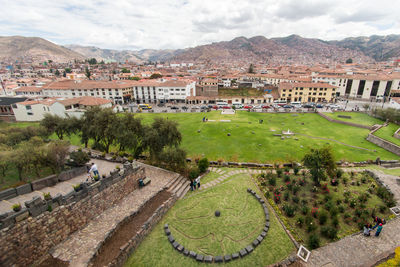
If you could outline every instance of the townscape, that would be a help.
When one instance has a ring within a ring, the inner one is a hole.
[[[186,2],[170,4],[180,12],[181,30],[168,20],[170,7],[160,3],[165,10],[139,5],[140,15],[130,3],[101,3],[89,1],[84,6],[59,7],[55,2],[51,9],[61,17],[47,16],[45,31],[40,26],[41,17],[36,9],[45,3],[28,4],[24,15],[36,14],[30,26],[24,21],[25,32],[7,13],[8,22],[0,20],[6,36],[0,37],[0,266],[198,266],[202,265],[319,267],[400,266],[400,36],[388,5],[382,3],[382,14],[367,22],[355,13],[336,17],[318,5],[319,15],[310,15],[314,4],[277,4],[272,8],[234,10],[236,5],[224,4],[233,17],[217,15]],[[249,26],[241,21],[254,17],[261,10],[277,20],[269,23],[259,17],[260,25]],[[154,32],[137,27],[144,17],[155,25],[163,21],[165,27]],[[104,13],[105,5],[122,19],[129,10],[133,15],[125,17],[131,29]],[[72,19],[61,34],[58,29],[63,17]],[[18,4],[4,4],[12,15]],[[336,6],[356,8],[353,1]],[[321,31],[316,21],[333,29]],[[182,18],[191,13],[191,26]],[[88,23],[98,23],[84,34]],[[272,12],[282,5],[282,11]],[[196,13],[211,16],[206,19]],[[77,28],[74,19],[82,23]]]

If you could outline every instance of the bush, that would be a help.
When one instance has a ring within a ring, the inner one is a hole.
[[[345,211],[345,207],[343,205],[339,205],[338,208],[339,212],[342,213]]]
[[[199,176],[200,172],[199,174],[199,169],[197,168],[192,168],[189,173],[189,177],[191,180],[195,179]]]
[[[206,171],[209,166],[209,162],[207,158],[203,158],[199,160],[198,165],[198,166],[200,173],[202,173],[206,172]]]
[[[45,200],[50,200],[51,199],[51,195],[49,191],[48,193],[43,193],[43,196]]]
[[[302,206],[301,211],[303,215],[307,215],[309,211],[309,208],[306,206]]]
[[[278,168],[276,171],[278,177],[281,177],[283,172],[282,169]]]
[[[90,158],[88,154],[82,151],[74,151],[70,153],[70,163],[69,165],[77,167],[82,166],[83,166],[90,161]]]
[[[317,228],[317,227],[313,222],[309,222],[311,223],[307,224],[307,229],[306,229],[308,233],[315,231]]]
[[[329,226],[325,226],[321,227],[321,235],[323,235],[323,236],[328,238],[332,240],[336,238],[337,234],[337,229],[334,228]]]
[[[300,186],[296,185],[294,185],[292,189],[292,192],[295,196],[300,189]]]
[[[19,204],[16,204],[12,205],[12,207],[13,211],[17,212],[21,210],[21,204],[17,203]]]
[[[289,192],[285,192],[283,198],[284,196],[284,200],[287,201],[289,200]]]
[[[344,172],[343,171],[343,170],[338,168],[336,171],[336,176],[339,180],[341,178]]]
[[[285,204],[283,207],[283,209],[285,213],[288,217],[293,217],[295,213],[295,207],[288,204]]]
[[[293,171],[296,176],[298,174],[300,170],[298,166],[297,165],[293,167]]]
[[[268,181],[269,185],[274,186],[276,185],[276,178],[275,177],[271,175],[272,176],[268,177]]]
[[[300,197],[294,196],[292,199],[294,203],[299,203],[300,199],[298,198]]]
[[[285,173],[289,173],[289,171],[290,171],[288,167],[285,167],[284,170]]]
[[[321,210],[318,215],[318,219],[320,224],[322,225],[325,224],[328,218],[328,214],[325,210]]]
[[[304,218],[302,217],[298,217],[297,222],[297,224],[300,226],[298,227],[302,227],[304,223]]]
[[[339,219],[337,217],[333,217],[335,218],[332,218],[332,225],[337,228],[339,224]]]
[[[284,182],[287,183],[291,181],[291,180],[289,175],[285,175],[284,178]]]
[[[320,240],[318,235],[316,234],[312,234],[309,236],[308,243],[308,247],[311,249],[315,249],[319,247],[320,245]]]
[[[129,156],[128,159],[129,162],[132,163],[134,158],[131,156]]]
[[[123,151],[119,151],[118,153],[119,157],[124,157],[125,156],[125,152]]]

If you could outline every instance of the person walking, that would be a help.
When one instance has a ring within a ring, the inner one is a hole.
[[[382,219],[376,216],[374,217],[374,221],[375,225],[371,228],[374,229],[377,227],[378,227],[379,224],[382,224],[383,220],[382,222]]]
[[[378,237],[379,236],[381,231],[382,231],[383,227],[383,225],[384,224],[380,223],[376,231],[375,236]]]
[[[196,178],[197,189],[201,188],[200,187],[200,176]]]
[[[99,178],[99,174],[97,166],[95,163],[92,163],[92,165],[89,171],[88,172],[88,173],[93,172],[94,176],[96,176],[96,174]]]
[[[190,180],[190,187],[191,191],[193,191],[193,187],[194,185],[193,180]]]
[[[196,188],[196,184],[197,186],[196,180],[193,181],[193,185],[194,191]]]

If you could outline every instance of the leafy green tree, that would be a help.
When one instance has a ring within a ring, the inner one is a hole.
[[[57,140],[55,140],[46,145],[46,147],[45,154],[43,160],[44,165],[49,167],[52,169],[53,173],[60,173],[64,167],[66,160],[66,159],[69,154],[69,142],[65,141]]]
[[[156,79],[164,77],[160,74],[158,73],[153,73],[149,78],[152,79]]]
[[[168,169],[175,171],[179,171],[184,169],[186,164],[186,152],[183,150],[179,148],[175,147],[167,147],[161,152],[160,157],[162,160],[162,164]]]
[[[88,60],[88,62],[90,65],[94,65],[98,63],[97,62],[96,58],[92,58]]]
[[[200,159],[198,163],[198,167],[200,172],[203,173],[206,171],[209,166],[209,162],[207,158],[204,158]]]
[[[50,135],[52,133],[56,133],[57,137],[62,140],[64,136],[68,134],[70,130],[69,119],[67,118],[63,118],[57,115],[53,115],[48,113],[44,115],[44,117],[40,123],[40,125],[44,127]]]
[[[129,69],[123,68],[122,67],[121,73],[130,73],[131,71]]]
[[[77,150],[79,151],[74,151],[69,154],[70,160],[70,165],[78,167],[79,166],[83,166],[90,161],[90,159],[89,155],[81,150]]]
[[[122,151],[129,149],[133,151],[134,158],[138,158],[140,154],[144,151],[145,147],[145,128],[142,124],[140,118],[136,118],[133,114],[126,114],[123,116],[118,117],[119,121],[118,125],[116,142],[119,146],[119,150]]]
[[[88,67],[85,68],[85,73],[86,77],[90,80],[91,75],[90,71]]]
[[[55,76],[60,76],[60,71],[57,69],[55,72]]]
[[[250,64],[248,71],[248,73],[252,74],[255,73],[253,64]]]
[[[4,183],[4,179],[6,175],[6,171],[7,171],[10,165],[12,153],[11,155],[11,148],[5,145],[0,145],[0,163],[1,179],[1,183]]]
[[[352,58],[348,58],[345,63],[348,64],[352,64],[353,62]]]
[[[109,152],[110,146],[114,143],[117,138],[117,134],[119,121],[116,114],[110,109],[100,109],[94,116],[94,120],[91,122],[92,126],[90,129],[90,133],[89,138],[94,138],[97,143],[101,144],[104,148],[105,152]]]
[[[71,68],[67,67],[66,69],[65,67],[65,72],[68,73],[72,73],[72,72]]]
[[[331,148],[328,146],[318,149],[312,149],[304,156],[303,161],[304,166],[308,168],[312,176],[313,181],[317,185],[319,185],[321,180],[324,180],[327,174],[331,176],[334,176],[336,172],[336,165]]]
[[[131,80],[139,81],[141,78],[135,76],[133,77],[129,77],[130,81]]]

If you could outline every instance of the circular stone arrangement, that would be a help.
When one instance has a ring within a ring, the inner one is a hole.
[[[184,255],[192,258],[199,262],[211,263],[214,262],[216,263],[227,262],[241,258],[242,258],[251,253],[262,241],[266,236],[270,226],[269,216],[269,212],[264,200],[252,189],[248,188],[247,191],[251,194],[262,204],[265,216],[265,225],[262,231],[258,237],[250,244],[238,252],[232,254],[228,254],[223,256],[214,256],[198,254],[185,248],[175,240],[169,228],[168,224],[164,224],[164,230],[168,240],[174,248],[180,253]],[[216,210],[215,214],[218,218],[217,211],[220,216],[220,212]]]

